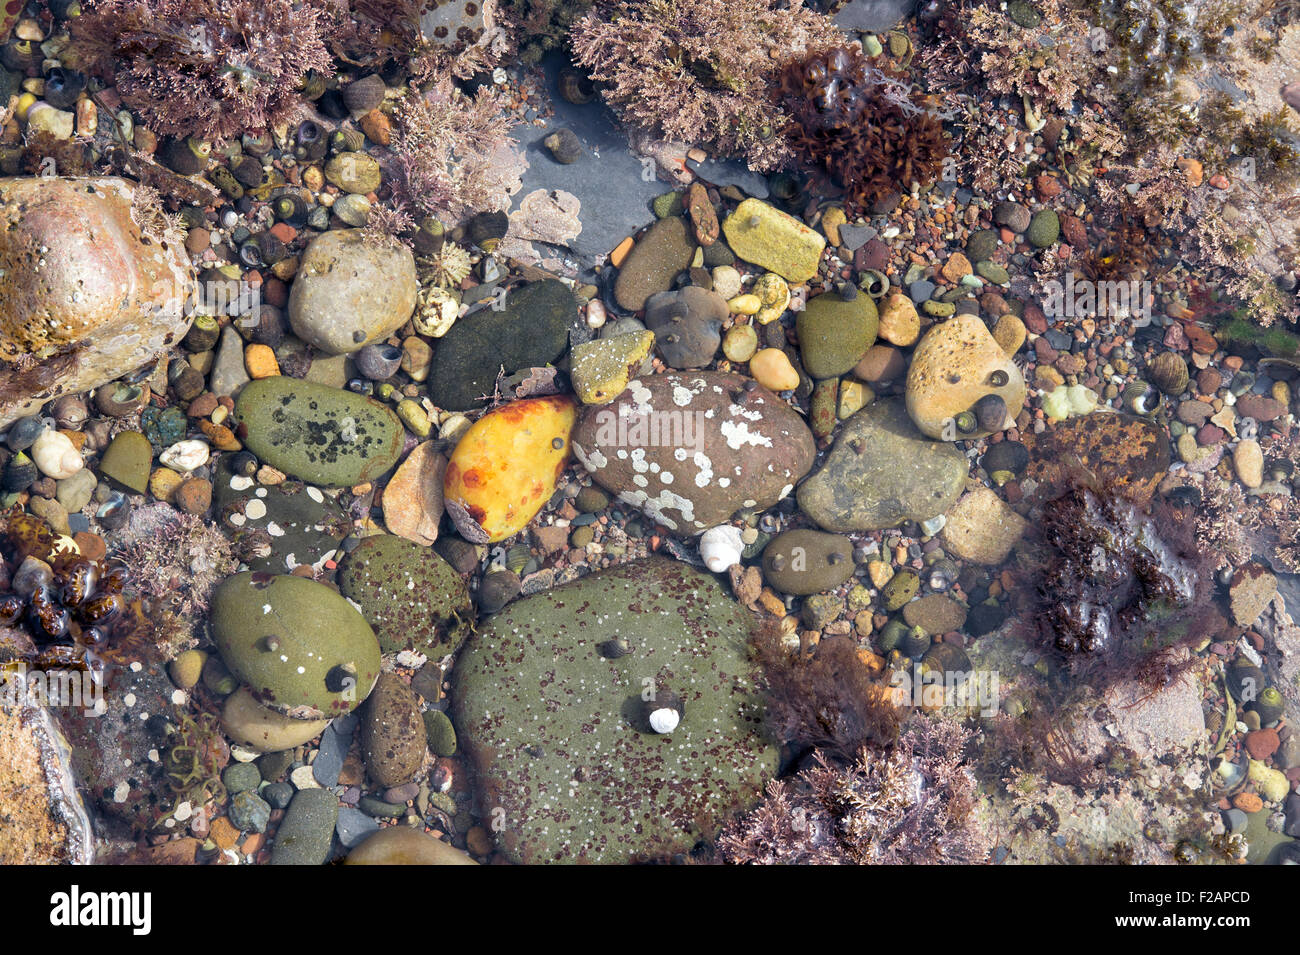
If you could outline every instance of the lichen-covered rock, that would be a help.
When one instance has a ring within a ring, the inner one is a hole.
[[[776,273],[791,282],[803,283],[815,276],[826,241],[824,237],[795,218],[756,198],[750,198],[741,202],[734,211],[723,223],[722,228],[731,249],[741,259]]]
[[[304,252],[289,296],[288,315],[295,334],[313,347],[330,354],[348,354],[389,335],[407,321],[414,310],[418,283],[413,253],[396,240],[379,246],[365,241],[359,229],[329,230],[313,239]]]
[[[117,178],[70,179],[40,176],[0,179],[0,341],[0,430],[56,396],[93,389],[136,369],[185,335],[189,325],[183,307],[194,277],[184,246],[147,239],[132,214],[134,186]]]
[[[796,325],[802,363],[809,376],[817,380],[837,377],[851,370],[875,342],[878,328],[877,308],[869,296],[860,293],[849,301],[836,293],[824,293],[809,300],[804,310],[798,314]]]
[[[695,249],[695,244],[684,219],[677,216],[657,221],[634,245],[621,266],[614,288],[615,299],[619,306],[633,312],[642,310],[652,295],[671,289],[675,276],[689,266]]]
[[[787,404],[754,381],[735,374],[703,371],[695,373],[673,373],[634,380],[620,397],[610,405],[585,409],[574,431],[574,453],[599,484],[674,532],[695,535],[725,521],[741,507],[765,509],[786,496],[811,467],[816,453],[813,438],[802,418]]]
[[[387,654],[410,648],[426,655],[453,652],[468,634],[473,623],[473,609],[466,584],[461,576],[431,549],[391,535],[377,535],[364,539],[340,564],[338,580],[340,592],[359,606],[363,615],[374,630],[382,650]]]
[[[348,391],[288,377],[278,376],[249,382],[240,393],[235,410],[235,419],[246,427],[245,446],[267,464],[310,483],[329,487],[350,486],[376,479],[396,463],[403,447],[405,431],[394,411],[374,400]]]
[[[727,302],[715,292],[696,286],[687,286],[678,290],[658,293],[648,298],[645,308],[645,325],[656,335],[656,348],[669,368],[680,369],[700,368],[710,363],[717,352],[721,339],[721,327],[729,312]]]
[[[292,718],[314,720],[348,713],[367,697],[380,671],[380,650],[375,635],[360,613],[343,597],[328,587],[309,579],[288,575],[255,574],[244,572],[228,578],[214,590],[211,613],[213,637],[222,659],[233,675],[247,686],[258,702]]]
[[[929,437],[949,441],[984,436],[997,428],[981,427],[977,422],[969,429],[958,427],[958,416],[969,412],[974,419],[982,417],[975,405],[986,396],[995,395],[1004,401],[1006,412],[1002,423],[1013,421],[1023,407],[1026,395],[1025,383],[1020,370],[994,339],[978,316],[961,314],[933,328],[920,340],[909,366],[905,390],[908,412],[920,430]]]
[[[498,371],[503,368],[506,377],[529,367],[541,367],[558,360],[568,346],[570,328],[577,316],[577,304],[572,292],[559,280],[547,279],[509,291],[500,312],[490,307],[457,320],[437,344],[428,379],[429,396],[440,408],[461,411],[477,407],[494,392]]]
[[[968,469],[965,456],[950,444],[931,441],[919,432],[912,422],[901,399],[876,400],[843,423],[840,434],[820,470],[798,488],[798,505],[821,527],[830,531],[848,532],[895,527],[907,520],[925,521],[946,512],[961,492]]]
[[[427,747],[427,738],[415,695],[408,684],[394,674],[382,673],[367,701],[361,728],[361,744],[368,774],[372,780],[386,787],[401,785],[413,779],[422,768]]]
[[[496,847],[511,861],[617,863],[664,858],[712,837],[733,812],[752,806],[776,767],[776,750],[761,736],[762,704],[754,686],[758,676],[747,652],[748,616],[713,577],[676,562],[655,558],[599,572],[573,583],[517,601],[491,619],[462,653],[453,674],[453,719],[482,787],[482,805],[499,808]],[[683,703],[681,721],[671,733],[650,732],[643,719],[643,702],[649,692],[678,695]],[[603,654],[600,647],[617,636],[626,640],[631,651],[621,656]]]
[[[593,405],[608,404],[626,389],[633,373],[648,358],[655,345],[655,333],[644,331],[616,335],[577,345],[572,349],[570,376],[575,392],[584,404]]]
[[[456,523],[463,536],[478,536],[462,522],[465,516],[477,524],[482,536],[473,543],[502,541],[524,529],[554,492],[559,477],[569,460],[571,434],[576,414],[576,403],[570,396],[550,396],[513,401],[483,416],[467,431],[456,446],[447,467],[444,482],[444,503],[463,519]]]

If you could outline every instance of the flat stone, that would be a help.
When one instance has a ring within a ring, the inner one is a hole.
[[[822,235],[791,216],[758,199],[751,198],[743,201],[723,223],[723,232],[732,251],[741,259],[776,273],[791,282],[803,283],[815,276],[826,241]]]
[[[304,789],[295,794],[277,831],[270,861],[272,865],[322,865],[327,861],[339,815],[338,799],[332,791],[321,789]]]
[[[428,441],[416,446],[398,468],[384,489],[382,503],[385,524],[391,533],[426,547],[436,542],[444,509],[443,483],[447,460],[438,450],[434,442]]]
[[[967,473],[967,459],[953,445],[929,440],[915,428],[901,399],[880,399],[855,414],[841,426],[840,434],[821,468],[798,488],[798,502],[802,510],[825,530],[844,532],[895,527],[908,520],[923,522],[946,512],[960,495]]]
[[[670,290],[677,275],[689,266],[696,247],[684,218],[674,217],[656,221],[634,245],[621,266],[615,283],[614,294],[618,304],[629,311],[640,311],[652,295]]]
[[[955,557],[986,565],[998,565],[1006,560],[1011,551],[1022,538],[1028,523],[989,487],[979,487],[966,493],[947,514],[947,519],[940,535],[945,549]]]

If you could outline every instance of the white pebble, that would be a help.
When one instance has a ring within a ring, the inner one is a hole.
[[[163,451],[159,457],[160,463],[180,473],[189,473],[206,464],[210,456],[209,446],[205,442],[195,439],[188,439],[180,441]]]
[[[311,766],[305,765],[292,771],[290,775],[290,779],[295,788],[299,790],[308,789],[320,788],[314,777]]]
[[[67,436],[56,430],[50,429],[42,433],[31,446],[31,458],[42,473],[56,480],[62,480],[71,477],[83,468],[85,461]]]

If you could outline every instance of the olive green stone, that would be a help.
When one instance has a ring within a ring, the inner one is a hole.
[[[270,860],[272,865],[322,865],[328,857],[338,819],[339,803],[334,793],[325,789],[304,789],[295,794],[277,831]]]
[[[634,312],[642,309],[651,295],[671,289],[676,275],[690,266],[696,247],[685,221],[680,216],[658,220],[634,245],[621,266],[614,287],[615,298],[620,307]]]
[[[475,616],[465,580],[433,550],[392,534],[366,537],[340,564],[338,580],[340,592],[355,603],[376,634],[382,652],[391,653],[409,649],[428,655],[454,652],[471,631]]]
[[[882,589],[881,593],[884,603],[885,609],[890,612],[897,610],[909,602],[918,592],[920,584],[919,576],[913,571],[908,568],[897,572]]]
[[[656,218],[663,219],[681,215],[685,209],[681,192],[677,191],[671,191],[660,195],[653,200],[652,205]]]
[[[386,787],[402,785],[414,778],[423,765],[427,742],[425,727],[415,695],[408,683],[392,673],[382,673],[366,703],[361,729],[361,746],[368,774],[372,780]]]
[[[246,427],[245,446],[262,460],[284,473],[311,483],[329,487],[350,486],[376,479],[395,465],[404,445],[405,430],[393,411],[373,399],[354,393],[288,377],[278,376],[251,381],[242,389],[236,403],[235,419]]]
[[[762,561],[764,578],[775,590],[792,595],[809,595],[833,589],[853,575],[852,544],[847,537],[808,529],[795,529],[781,533],[771,540],[764,552]]]
[[[599,405],[612,402],[627,388],[634,370],[639,368],[655,347],[655,334],[650,331],[642,331],[602,338],[574,346],[570,360],[570,375],[574,391],[584,404]]]
[[[976,264],[991,258],[996,251],[999,241],[999,235],[997,231],[992,229],[982,229],[971,233],[965,246],[967,259]]]
[[[1052,209],[1044,208],[1033,214],[1026,232],[1026,240],[1036,248],[1046,248],[1055,243],[1059,237],[1060,231],[1060,222],[1057,213]]]
[[[975,266],[976,273],[989,282],[996,285],[1005,285],[1009,283],[1010,277],[1006,269],[990,261],[979,261]]]
[[[153,455],[152,445],[143,433],[127,431],[118,434],[109,445],[102,457],[99,468],[100,474],[113,480],[133,491],[144,494],[147,489]]]
[[[873,299],[861,293],[848,302],[837,293],[824,293],[809,300],[804,310],[798,313],[796,325],[802,363],[809,376],[815,379],[825,379],[839,376],[851,370],[874,343],[878,332],[878,314]]]
[[[498,807],[494,836],[503,855],[514,862],[622,863],[671,857],[715,836],[732,814],[753,805],[777,766],[777,751],[762,734],[763,706],[747,641],[753,619],[713,577],[684,564],[657,557],[593,573],[577,581],[518,600],[491,618],[464,650],[453,672],[452,715],[461,745],[477,772],[482,806]],[[644,705],[650,693],[673,693],[682,701],[682,720],[670,734],[654,733],[645,722]],[[631,652],[612,658],[600,648],[616,636],[627,640]]]
[[[457,747],[457,742],[454,727],[448,716],[439,709],[424,711],[423,717],[429,750],[438,756],[449,757],[455,754]]]
[[[960,630],[965,623],[967,612],[965,606],[946,594],[933,593],[907,603],[903,610],[903,616],[909,626],[919,626],[930,634],[940,634]]]
[[[211,616],[213,638],[225,664],[264,706],[298,719],[319,719],[348,713],[367,697],[380,671],[380,647],[368,623],[344,597],[326,586],[309,579],[288,575],[277,576],[244,572],[226,579],[213,593]]]

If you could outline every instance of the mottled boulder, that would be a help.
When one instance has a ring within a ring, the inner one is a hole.
[[[134,186],[117,178],[72,179],[37,177],[0,179],[0,333],[0,429],[54,397],[92,389],[132,371],[181,338],[189,328],[183,307],[194,280],[185,248],[143,234],[132,211]]]
[[[1040,433],[1028,432],[1022,437],[1031,457],[1023,477],[1039,484],[1038,494],[1044,496],[1057,493],[1081,473],[1088,474],[1101,484],[1121,488],[1139,500],[1149,500],[1170,468],[1171,448],[1165,428],[1137,416],[1099,412],[1056,422]]]
[[[917,430],[900,399],[878,400],[846,420],[835,443],[821,468],[798,489],[798,505],[823,529],[842,532],[889,528],[909,520],[924,521],[946,512],[960,495],[969,468],[964,455],[950,444],[929,440]]]
[[[349,354],[392,333],[409,319],[415,307],[418,284],[413,253],[396,241],[377,246],[364,240],[360,230],[332,230],[315,237],[305,251],[291,289],[288,305],[289,320],[296,335],[314,347],[329,354]]]
[[[483,805],[499,808],[494,833],[498,850],[515,862],[623,863],[669,857],[713,836],[732,814],[753,804],[776,767],[776,750],[760,733],[763,715],[747,644],[750,618],[713,577],[673,561],[655,558],[599,572],[567,585],[516,601],[491,619],[467,645],[453,673],[452,717],[467,754],[477,771]],[[643,717],[644,693],[679,696],[683,718],[671,733],[653,733]],[[621,656],[601,651],[616,636],[625,639],[631,651]]]
[[[616,401],[604,406],[586,408],[573,433],[573,452],[600,485],[673,531],[694,535],[724,521],[741,507],[765,509],[785,497],[811,467],[815,456],[814,438],[801,417],[789,405],[752,380],[736,374],[703,372],[673,373],[634,380]]]
[[[1022,373],[998,343],[978,316],[962,314],[934,327],[922,338],[913,355],[906,381],[907,410],[921,431],[930,437],[950,441],[983,436],[1007,426],[1019,413],[1025,403],[1026,389]],[[959,427],[958,416],[970,412],[976,420],[985,417],[976,404],[987,396],[997,396],[1005,404],[1005,413],[966,428]]]

